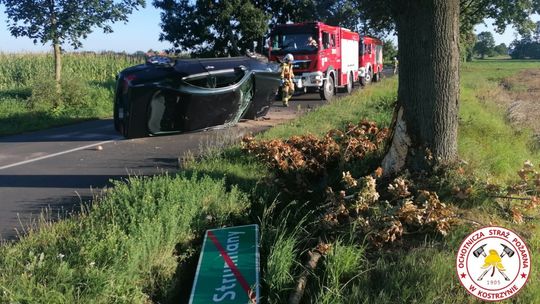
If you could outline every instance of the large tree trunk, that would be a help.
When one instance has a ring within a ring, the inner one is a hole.
[[[394,1],[394,12],[397,28],[400,63],[399,74],[398,104],[391,146],[383,161],[383,168],[387,175],[396,173],[405,168],[414,171],[428,170],[437,164],[449,164],[457,159],[457,140],[459,93],[459,0],[407,0],[409,1]]]

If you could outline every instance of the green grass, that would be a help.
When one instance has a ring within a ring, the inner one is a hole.
[[[470,62],[462,68],[460,123],[458,146],[461,158],[470,163],[478,177],[493,182],[507,181],[515,176],[516,170],[520,168],[523,161],[528,160],[539,159],[540,153],[531,148],[532,135],[530,130],[516,129],[509,126],[504,116],[505,109],[501,109],[497,101],[503,91],[499,84],[503,79],[528,68],[540,68],[539,61],[490,60]]]
[[[54,73],[54,62],[52,54],[8,54],[0,53],[0,135],[14,134],[91,119],[111,117],[114,92],[115,76],[120,70],[143,62],[143,58],[133,56],[107,53],[101,54],[63,54],[62,76],[63,80],[61,95],[55,90]]]
[[[40,230],[32,232],[18,242],[0,247],[0,302],[29,303],[147,303],[151,301],[165,303],[185,301],[191,282],[203,232],[206,228],[257,222],[261,227],[261,261],[263,302],[285,304],[305,261],[307,251],[323,238],[312,234],[317,212],[306,202],[289,202],[274,183],[269,169],[252,157],[248,156],[237,146],[221,150],[201,148],[204,155],[200,158],[186,157],[183,175],[131,179],[128,183],[119,182],[101,199],[78,217],[52,224],[46,220]],[[405,243],[380,250],[371,250],[353,228],[331,242],[332,248],[311,277],[305,295],[305,303],[475,303],[475,299],[467,294],[455,277],[455,251],[464,237],[473,227],[463,224],[445,238],[428,235],[410,236]],[[506,124],[503,110],[494,104],[499,82],[523,69],[538,67],[538,61],[485,60],[466,64],[463,69],[459,140],[459,156],[468,162],[467,170],[474,173],[479,181],[507,181],[513,177],[525,159],[540,160],[538,152],[529,147],[529,131],[513,129]],[[387,79],[380,83],[312,111],[300,118],[276,127],[258,137],[268,139],[309,133],[320,135],[331,129],[366,118],[385,126],[389,124],[396,95],[397,79]],[[516,230],[526,236],[533,256],[540,254],[540,225],[512,225],[502,221],[487,200],[482,206],[467,207],[480,218],[489,218]],[[527,286],[516,298],[517,303],[540,303],[540,270],[533,265],[533,274]]]
[[[153,178],[131,178],[128,183],[117,182],[113,191],[79,216],[52,224],[44,223],[40,230],[33,232],[18,243],[0,247],[0,303],[145,303],[149,301],[173,301],[184,284],[190,285],[184,266],[196,260],[194,254],[201,241],[201,233],[207,228],[233,223],[242,217],[249,205],[247,197],[235,188],[226,191],[224,181],[205,177],[162,176]]]
[[[309,133],[317,135],[322,135],[331,129],[343,127],[350,122],[356,123],[363,119],[368,119],[376,122],[383,126],[388,126],[390,122],[394,103],[396,99],[396,92],[397,82],[395,78],[389,78],[378,84],[362,90],[356,91],[353,95],[342,98],[292,121],[279,126],[261,134],[260,138],[264,139],[273,138],[286,138],[293,135],[300,135]]]

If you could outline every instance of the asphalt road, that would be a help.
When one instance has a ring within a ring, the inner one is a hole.
[[[53,219],[70,212],[76,211],[81,202],[88,202],[113,180],[120,180],[132,175],[153,175],[165,172],[175,172],[179,170],[178,160],[189,151],[196,155],[204,147],[220,141],[219,138],[235,136],[239,137],[250,132],[259,132],[281,122],[294,118],[302,111],[315,107],[323,103],[316,94],[306,94],[293,99],[289,108],[285,108],[277,103],[271,109],[265,120],[240,122],[237,126],[226,129],[212,130],[165,136],[150,137],[139,139],[125,140],[116,133],[111,119],[94,121],[31,133],[0,138],[0,239],[9,240],[16,239],[19,233],[24,233],[29,225],[35,222],[45,208],[49,218]]]

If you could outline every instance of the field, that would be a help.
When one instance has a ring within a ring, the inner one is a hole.
[[[138,64],[143,62],[144,58],[126,55],[106,53],[102,54],[84,53],[63,54],[62,93],[57,93],[54,78],[54,64],[52,54],[6,54],[0,53],[0,135],[19,133],[83,120],[100,118],[111,117],[114,92],[115,77],[118,72],[127,67]]]
[[[532,131],[527,125],[511,125],[507,120],[505,104],[501,100],[502,92],[512,96],[511,87],[519,84],[515,77],[524,70],[540,67],[537,61],[486,60],[463,65],[462,72],[459,141],[460,164],[425,180],[416,186],[438,193],[440,200],[455,209],[457,221],[446,236],[430,231],[412,231],[383,246],[374,246],[356,223],[350,223],[329,231],[321,227],[321,218],[328,206],[323,193],[326,186],[339,187],[342,172],[348,171],[355,177],[367,176],[379,165],[382,150],[373,151],[362,158],[327,167],[323,178],[302,180],[312,184],[301,192],[289,191],[305,172],[290,176],[249,153],[239,145],[220,150],[201,147],[203,155],[196,159],[185,155],[184,171],[177,176],[135,177],[126,182],[118,182],[93,204],[83,208],[82,214],[53,223],[44,213],[40,226],[16,243],[0,246],[0,302],[17,303],[184,303],[190,290],[204,230],[215,227],[255,223],[261,226],[261,249],[262,293],[264,303],[286,303],[299,277],[305,275],[303,264],[318,243],[326,245],[323,257],[314,271],[307,274],[308,282],[302,303],[477,303],[474,297],[468,295],[455,276],[455,252],[463,238],[479,224],[501,225],[515,230],[527,239],[533,258],[540,253],[540,228],[537,210],[520,218],[510,211],[520,207],[516,201],[495,199],[487,190],[487,186],[498,186],[503,189],[520,179],[516,173],[527,159],[538,165],[540,156]],[[328,131],[367,119],[382,127],[389,125],[396,96],[397,79],[390,78],[310,112],[304,116],[257,136],[255,140],[287,139],[294,135],[314,134],[319,139]],[[528,285],[515,298],[514,303],[540,303],[540,268],[534,266]],[[528,189],[529,193],[537,193],[538,189]]]

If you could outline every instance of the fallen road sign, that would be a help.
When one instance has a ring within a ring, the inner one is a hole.
[[[205,236],[190,297],[189,304],[227,303],[250,304],[259,303],[259,262],[258,239],[258,224],[217,229],[207,230]]]

